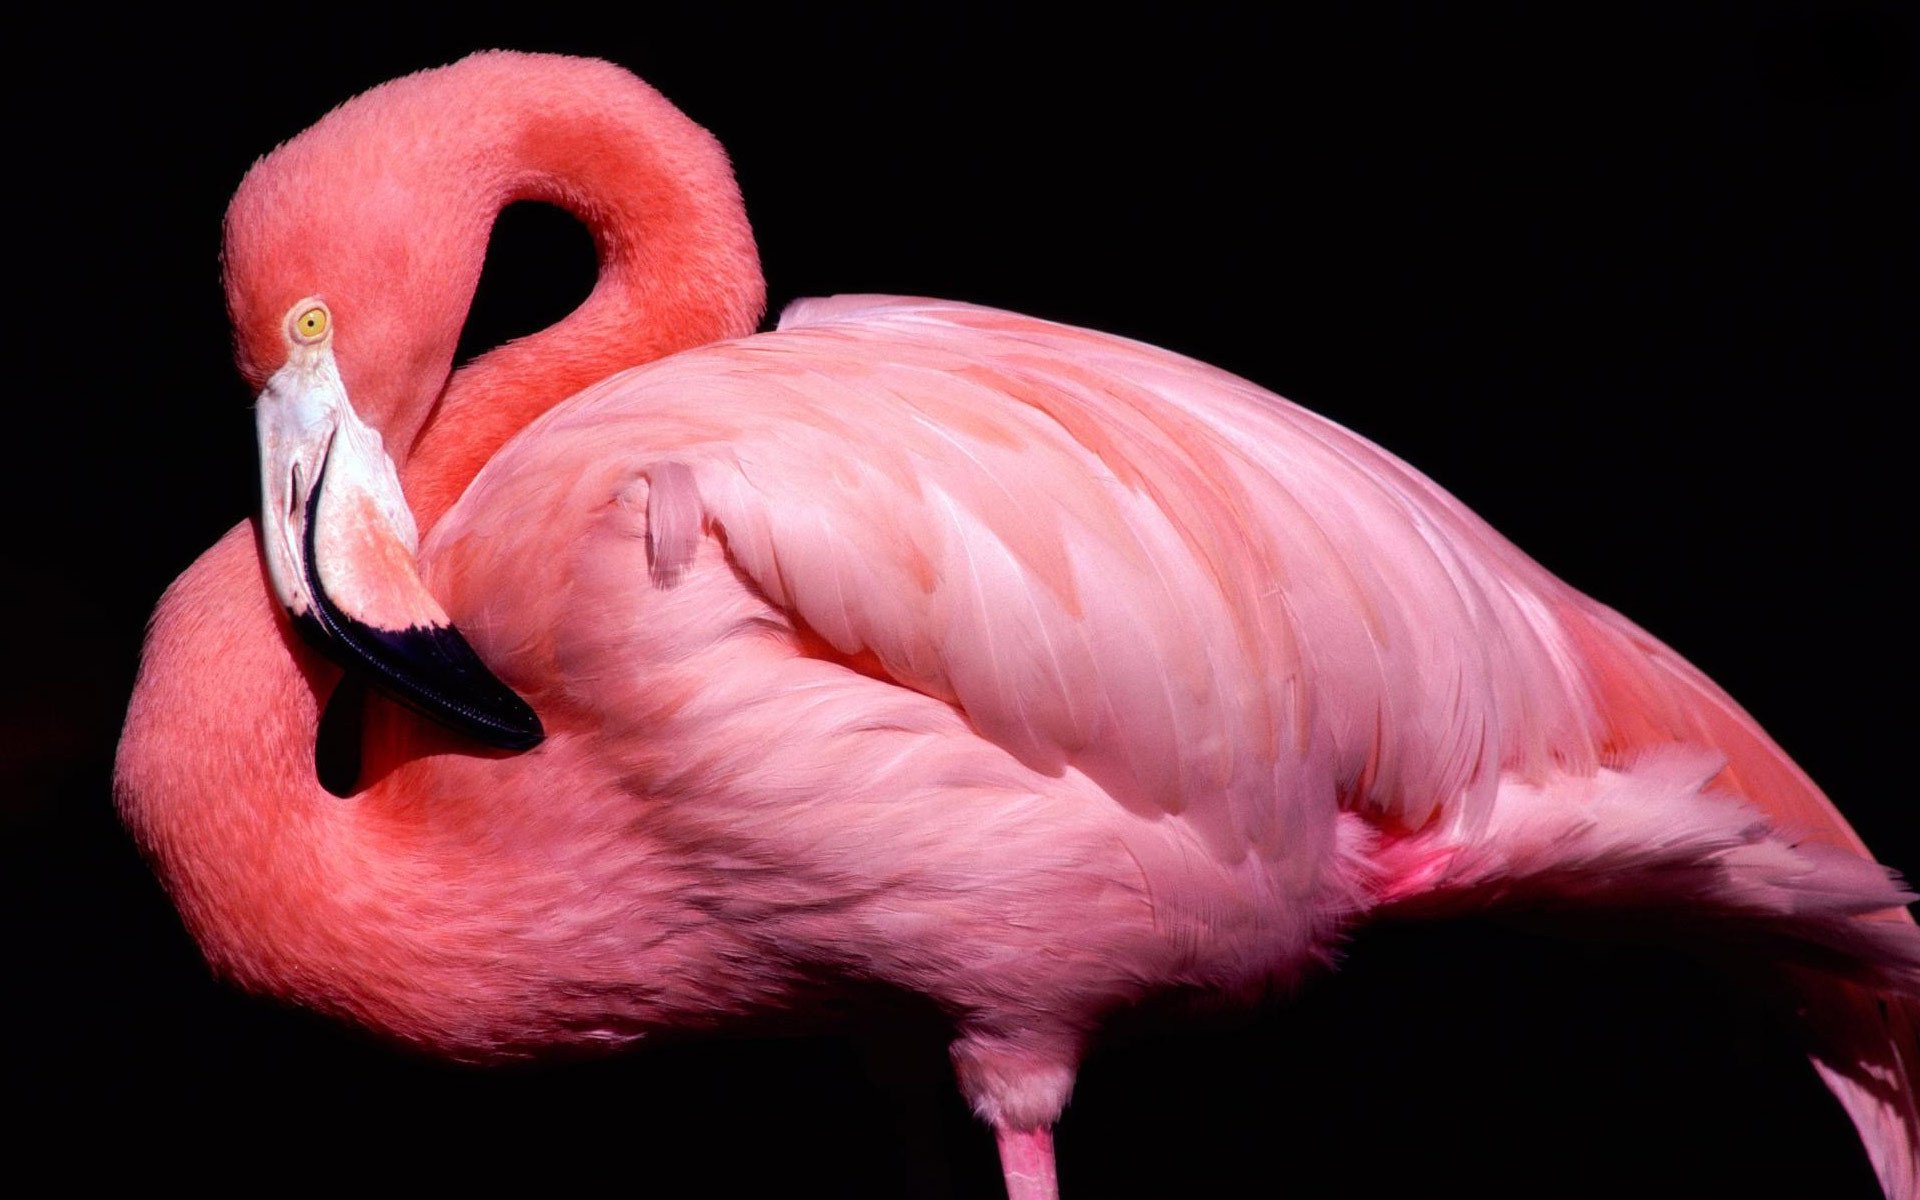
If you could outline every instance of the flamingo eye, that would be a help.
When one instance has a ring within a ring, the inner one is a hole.
[[[330,314],[325,305],[315,302],[307,302],[295,307],[289,318],[289,330],[294,340],[304,344],[312,344],[323,339],[330,328]]]

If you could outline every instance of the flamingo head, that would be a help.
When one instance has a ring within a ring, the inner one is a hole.
[[[399,483],[399,470],[447,388],[462,323],[477,285],[492,217],[501,205],[498,182],[476,166],[475,135],[461,126],[475,106],[449,112],[399,103],[433,82],[431,73],[386,85],[356,98],[255,164],[235,194],[224,223],[223,272],[238,367],[255,390],[262,487],[261,549],[273,591],[299,631],[322,652],[421,713],[489,745],[522,750],[540,742],[543,728],[531,708],[484,666],[418,576],[416,520]]]
[[[265,380],[255,408],[262,480],[262,550],[273,589],[295,625],[316,647],[416,710],[489,745],[518,750],[538,745],[544,734],[534,710],[486,668],[418,577],[414,559],[418,546],[416,526],[381,434],[359,416],[348,396],[333,346],[335,319],[325,300],[308,296],[291,305],[282,323],[285,363]]]
[[[750,229],[723,149],[656,92],[611,63],[494,51],[390,82],[352,99],[254,165],[226,213],[223,271],[238,367],[257,393],[263,490],[262,548],[274,592],[295,622],[323,651],[421,711],[491,745],[521,749],[541,740],[533,711],[483,666],[418,579],[414,510],[430,521],[448,507],[492,451],[536,414],[612,372],[715,339],[750,333],[765,297]],[[559,204],[593,231],[602,261],[601,281],[578,310],[552,328],[501,347],[456,373],[452,361],[478,283],[494,216],[522,198]]]

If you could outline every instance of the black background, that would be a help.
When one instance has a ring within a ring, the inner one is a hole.
[[[557,1184],[604,1168],[618,1186],[673,1192],[672,1173],[695,1171],[716,1194],[993,1195],[992,1143],[950,1095],[937,1038],[903,1020],[875,1052],[845,1038],[761,1039],[669,1048],[607,1062],[481,1074],[419,1061],[213,983],[111,813],[107,772],[144,618],[164,584],[254,504],[250,401],[230,367],[215,263],[223,202],[252,159],[364,86],[489,45],[598,54],[632,67],[719,135],[735,156],[777,307],[798,295],[874,290],[950,296],[1120,331],[1230,368],[1358,429],[1425,470],[1573,584],[1626,612],[1724,683],[1824,785],[1886,862],[1920,872],[1920,820],[1910,796],[1910,605],[1894,578],[1912,568],[1907,446],[1892,427],[1913,405],[1916,22],[1910,6],[1845,3],[1470,10],[1370,5],[1256,21],[1166,14],[1124,27],[959,10],[940,17],[633,9],[617,23],[552,16],[417,32],[379,11],[260,5],[233,22],[177,17],[13,27],[12,301],[6,486],[4,816],[9,1087],[57,1132],[115,1146],[158,1178],[214,1180],[265,1154],[284,1178],[502,1180],[529,1171]],[[1686,957],[1470,926],[1363,932],[1337,975],[1237,1029],[1130,1034],[1091,1060],[1058,1138],[1068,1195],[1208,1194],[1250,1180],[1264,1193],[1385,1195],[1457,1184],[1485,1196],[1660,1194],[1873,1195],[1847,1123],[1769,1017]],[[553,216],[515,210],[505,219],[468,339],[477,347],[545,324],[586,291],[586,239]]]

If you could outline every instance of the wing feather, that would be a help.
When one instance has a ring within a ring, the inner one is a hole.
[[[1415,471],[1356,436],[1231,375],[1140,343],[963,304],[842,296],[792,307],[777,332],[688,352],[611,378],[544,417],[496,458],[474,489],[575,456],[582,472],[616,454],[653,479],[651,561],[658,580],[685,568],[694,531],[720,539],[740,579],[846,659],[874,662],[889,679],[956,706],[976,730],[1037,771],[1079,771],[1141,816],[1179,814],[1217,856],[1274,855],[1303,837],[1328,839],[1338,803],[1397,824],[1482,820],[1500,772],[1592,762],[1595,704],[1556,617],[1564,589]]]
[[[890,680],[956,706],[976,730],[1037,771],[1082,773],[1139,815],[1180,814],[1218,856],[1272,855],[1302,836],[1328,838],[1337,804],[1404,829],[1445,821],[1468,833],[1485,823],[1501,778],[1587,772],[1634,747],[1632,720],[1651,721],[1663,738],[1720,744],[1746,727],[1710,715],[1719,694],[1664,649],[1558,582],[1417,471],[1355,435],[1236,377],[1149,345],[956,303],[853,296],[795,304],[776,332],[687,352],[611,378],[538,421],[475,481],[482,491],[524,456],[546,469],[571,445],[584,465],[617,453],[672,485],[652,502],[674,531],[653,569],[671,571],[686,559],[685,530],[718,537],[743,581],[845,658],[873,662]]]

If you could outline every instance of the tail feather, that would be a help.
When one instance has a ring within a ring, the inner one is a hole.
[[[1717,955],[1742,974],[1759,970],[1775,995],[1785,994],[1799,1016],[1815,1067],[1854,1120],[1889,1198],[1920,1200],[1920,1119],[1914,1086],[1920,1081],[1920,930],[1901,906],[1913,898],[1891,871],[1844,848],[1839,838],[1809,839],[1800,827],[1787,834],[1756,806],[1725,792],[1719,755],[1670,747],[1588,776],[1561,775],[1539,782],[1504,780],[1483,828],[1434,828],[1376,844],[1369,856],[1380,911],[1424,916],[1488,910],[1518,911],[1621,925],[1642,916],[1657,936]]]
[[[1894,1200],[1920,1199],[1920,1103],[1916,1103],[1916,1083],[1920,1081],[1920,999],[1883,996],[1855,985],[1838,984],[1827,978],[1809,975],[1799,980],[1802,1020],[1809,1038],[1812,1065],[1845,1109],[1859,1131],[1886,1195]]]
[[[1738,796],[1764,815],[1775,841],[1811,867],[1786,892],[1797,910],[1763,922],[1793,942],[1825,953],[1818,969],[1784,967],[1802,1015],[1815,1068],[1854,1120],[1889,1198],[1920,1200],[1920,958],[1920,932],[1902,905],[1911,896],[1885,894],[1890,876],[1833,804],[1747,713],[1699,670],[1618,614],[1577,597],[1559,614],[1581,660],[1611,748],[1628,756],[1674,742],[1711,748],[1725,759],[1712,787]],[[1883,911],[1846,917],[1839,914],[1877,892]]]

